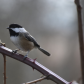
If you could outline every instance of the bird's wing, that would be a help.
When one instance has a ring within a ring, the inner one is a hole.
[[[36,47],[40,47],[40,46],[36,41],[34,37],[27,33],[24,33],[24,36],[28,41],[33,42]]]

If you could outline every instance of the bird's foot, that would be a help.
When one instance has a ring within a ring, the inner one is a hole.
[[[12,50],[12,53],[17,53],[17,51],[19,51],[17,48],[16,50]]]
[[[24,60],[29,56],[27,55],[25,55],[23,59]]]

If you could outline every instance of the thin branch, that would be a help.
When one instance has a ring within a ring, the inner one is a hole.
[[[4,76],[4,84],[6,84],[6,57],[3,53],[4,65],[4,74],[3,72]],[[2,45],[6,47],[5,43],[2,43]]]
[[[4,76],[4,84],[6,84],[6,57],[3,53],[4,63],[4,74],[3,72]]]
[[[75,81],[71,81],[73,82],[70,84],[79,84]]]
[[[70,84],[72,83],[68,82],[53,72],[41,64],[36,61],[34,62],[36,63],[33,62],[34,60],[30,58],[28,58],[24,60],[23,61],[24,57],[24,56],[20,54],[18,54],[12,53],[12,50],[8,48],[3,46],[2,44],[0,47],[0,53],[4,54],[10,57],[22,62],[30,66],[34,69],[35,69],[41,73],[48,78],[45,78],[53,81],[58,84]]]
[[[82,73],[82,78],[83,84],[84,84],[84,55],[83,48],[84,50],[83,45],[84,47],[83,42],[83,34],[82,21],[82,17],[81,8],[82,10],[80,3],[80,1],[79,0],[75,0],[76,6],[77,4],[77,8],[78,20],[78,25],[79,37],[79,41],[80,51],[81,61]]]
[[[28,82],[26,83],[22,83],[25,84],[31,84],[39,82],[45,79],[47,77],[45,76],[42,77],[33,81]]]

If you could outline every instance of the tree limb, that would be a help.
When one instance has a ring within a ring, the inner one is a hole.
[[[10,57],[22,62],[32,67],[32,68],[37,70],[45,76],[47,77],[45,78],[53,81],[58,84],[70,84],[72,83],[68,82],[53,72],[47,68],[36,61],[34,62],[36,63],[33,62],[34,60],[30,58],[28,58],[24,60],[23,61],[24,57],[24,56],[20,54],[18,54],[12,53],[12,50],[8,48],[3,46],[4,45],[0,45],[0,53],[4,54]]]

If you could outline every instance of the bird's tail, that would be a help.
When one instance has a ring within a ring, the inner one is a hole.
[[[50,56],[50,53],[49,53],[40,47],[38,49],[42,52],[48,56]]]

